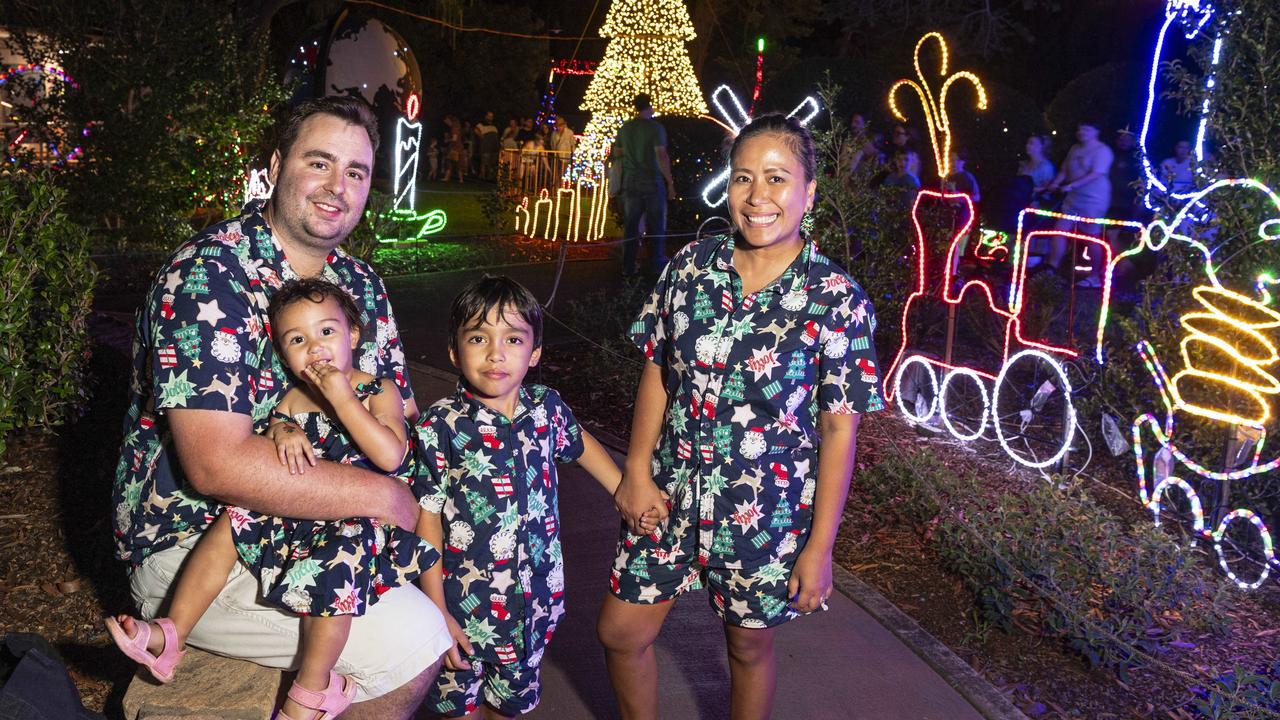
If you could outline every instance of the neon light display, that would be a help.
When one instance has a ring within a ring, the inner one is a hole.
[[[765,39],[761,37],[757,39],[757,56],[755,82],[753,90],[750,114],[754,115],[755,109],[758,102],[762,87],[763,79],[763,56],[765,45]]]
[[[442,209],[434,209],[421,214],[409,209],[393,209],[384,216],[400,225],[412,225],[420,223],[413,235],[390,237],[377,236],[378,243],[389,243],[408,242],[420,240],[443,231],[447,224],[447,213]]]
[[[422,130],[422,124],[417,121],[420,108],[420,101],[417,94],[410,94],[405,105],[406,117],[398,118],[396,125],[395,162],[393,200],[393,212],[403,209],[413,213],[416,202],[416,182]]]
[[[79,90],[80,86],[74,79],[63,70],[52,65],[32,64],[22,64],[11,68],[0,74],[0,88],[23,76],[35,74],[40,74],[54,79],[75,90]],[[79,145],[73,145],[69,151],[63,152],[55,142],[49,141],[48,146],[51,153],[57,159],[55,163],[61,165],[78,159],[83,153],[83,147]],[[24,129],[9,144],[10,149],[17,146],[30,135],[29,130]],[[86,138],[90,132],[90,127],[95,123],[91,123],[83,128],[78,135]]]
[[[1148,76],[1147,97],[1142,129],[1138,139],[1143,170],[1147,186],[1143,201],[1148,209],[1156,210],[1155,195],[1161,195],[1180,201],[1193,197],[1198,192],[1194,189],[1184,193],[1170,192],[1151,162],[1151,150],[1147,144],[1157,99],[1161,96],[1157,87],[1161,63],[1165,61],[1165,43],[1169,32],[1176,26],[1181,27],[1185,39],[1191,41],[1201,36],[1214,18],[1216,8],[1206,0],[1169,0],[1165,9],[1165,19],[1158,34]],[[1220,27],[1214,31],[1210,67],[1205,79],[1205,96],[1202,102],[1197,127],[1194,151],[1196,162],[1195,175],[1203,179],[1205,175],[1199,164],[1204,161],[1204,144],[1211,97],[1216,86],[1216,69],[1220,61],[1223,44],[1222,33]]]
[[[256,199],[270,199],[275,186],[269,181],[269,168],[252,168],[247,171],[246,176],[244,199],[245,204]]]
[[[1190,483],[1160,465],[1161,452],[1202,480],[1213,483],[1259,477],[1280,468],[1280,456],[1263,463],[1266,428],[1280,385],[1275,373],[1280,367],[1280,347],[1273,338],[1280,327],[1280,312],[1272,308],[1270,287],[1276,280],[1268,273],[1259,274],[1253,287],[1256,298],[1222,286],[1213,249],[1192,235],[1197,226],[1197,217],[1222,190],[1237,189],[1263,194],[1275,217],[1258,224],[1257,242],[1280,241],[1280,196],[1264,184],[1252,179],[1221,180],[1185,198],[1186,202],[1171,220],[1155,219],[1143,238],[1151,251],[1170,251],[1170,241],[1191,250],[1204,264],[1204,281],[1190,289],[1197,307],[1179,317],[1179,324],[1186,332],[1179,344],[1183,367],[1171,376],[1150,341],[1140,342],[1136,348],[1156,387],[1165,412],[1163,422],[1153,413],[1143,413],[1134,420],[1132,430],[1139,498],[1159,521],[1166,492],[1178,487],[1191,507],[1193,532],[1213,541],[1220,565],[1229,578],[1243,589],[1255,589],[1267,579],[1276,560],[1270,531],[1261,517],[1243,507],[1226,513],[1210,532],[1200,497]],[[1244,467],[1211,468],[1191,457],[1175,443],[1175,415],[1181,412],[1231,426],[1255,428],[1258,438]],[[1262,568],[1251,581],[1232,570],[1227,563],[1222,543],[1228,529],[1236,520],[1249,522],[1258,533],[1263,552]],[[1143,441],[1144,432],[1150,433],[1159,449],[1150,459]],[[1210,400],[1225,398],[1221,405]]]
[[[719,123],[725,130],[735,137],[751,120],[752,116],[743,106],[737,95],[726,85],[721,85],[712,94],[712,103],[723,121]],[[714,175],[703,188],[701,195],[704,203],[709,207],[717,207],[727,199],[727,187],[730,171],[729,167]],[[822,108],[814,97],[808,96],[787,115],[788,119],[794,117],[803,126],[807,126]]]
[[[924,110],[926,128],[930,138],[939,177],[945,179],[950,173],[951,125],[946,105],[948,93],[955,82],[963,80],[970,82],[977,94],[977,109],[987,110],[987,97],[985,88],[980,78],[972,72],[962,71],[948,75],[949,51],[945,38],[938,32],[929,32],[919,39],[914,50],[913,63],[917,80],[901,79],[889,89],[888,100],[892,115],[903,123],[908,120],[896,101],[897,89],[905,87],[914,90]],[[941,56],[939,78],[942,83],[936,97],[932,94],[929,82],[921,66],[920,53],[923,46],[931,39],[936,41],[940,49]]]
[[[589,185],[584,177],[580,177],[571,185],[566,184],[556,190],[553,197],[548,188],[541,189],[536,199],[531,204],[529,196],[523,197],[515,209],[514,224],[515,231],[530,237],[538,237],[554,241],[560,239],[561,210],[567,208],[568,216],[564,239],[569,242],[577,242],[581,239],[588,241],[601,239],[607,222],[608,190],[607,178]],[[585,235],[582,231],[582,201],[589,198],[586,216],[587,225]]]

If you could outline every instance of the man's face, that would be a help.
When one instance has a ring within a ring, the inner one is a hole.
[[[532,118],[525,118],[523,121],[523,127],[527,130],[531,130],[533,126],[533,122]]]
[[[1186,140],[1175,143],[1174,154],[1178,161],[1182,162],[1189,158],[1191,153],[1191,144]]]
[[[1077,131],[1077,140],[1081,143],[1089,143],[1095,141],[1098,136],[1098,128],[1088,124],[1079,124]]]
[[[494,120],[494,116],[493,112],[489,111],[484,114],[484,119],[487,124],[491,124]]]
[[[326,252],[339,246],[362,217],[371,182],[373,152],[368,133],[361,127],[329,114],[316,114],[305,120],[287,158],[274,153],[270,167],[270,179],[276,184],[270,204],[272,230],[284,244],[294,243]]]
[[[1116,148],[1123,151],[1131,150],[1135,144],[1133,133],[1123,132],[1116,136]]]

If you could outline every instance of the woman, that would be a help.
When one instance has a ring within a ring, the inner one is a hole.
[[[773,113],[754,120],[736,137],[730,152],[729,206],[735,233],[694,241],[671,260],[633,329],[633,339],[649,357],[638,389],[630,451],[615,501],[626,522],[598,629],[624,718],[656,718],[657,668],[653,645],[674,599],[687,590],[709,586],[713,607],[724,623],[731,673],[733,718],[769,717],[775,684],[774,627],[821,608],[832,591],[832,549],[853,466],[858,414],[883,408],[871,334],[875,324],[873,310],[862,289],[800,233],[801,218],[813,207],[816,172],[812,139],[798,122]],[[637,535],[644,509],[659,503],[666,492],[671,513],[653,534]]]
[[[1030,177],[1032,181],[1033,192],[1037,194],[1043,191],[1055,177],[1056,172],[1053,163],[1046,157],[1049,147],[1049,136],[1033,134],[1026,141],[1025,150],[1026,158],[1020,161],[1017,170],[1017,175]]]

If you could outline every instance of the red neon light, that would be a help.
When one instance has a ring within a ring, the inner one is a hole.
[[[407,98],[405,106],[405,111],[407,119],[411,122],[416,121],[420,111],[420,102],[418,94],[412,93]]]
[[[565,75],[595,75],[598,64],[598,61],[591,61],[572,59],[562,59],[553,61],[552,66],[552,72]]]
[[[915,231],[917,264],[915,289],[904,304],[901,326],[901,343],[885,377],[893,378],[907,353],[911,342],[908,318],[913,305],[919,300],[926,299],[927,267],[926,263],[927,243],[918,213],[920,202],[926,196],[940,200],[962,202],[966,213],[964,225],[954,233],[945,257],[941,300],[952,305],[958,305],[972,288],[983,296],[990,311],[1005,319],[1005,335],[1002,350],[1001,367],[1008,361],[1014,346],[1038,349],[1049,353],[1075,358],[1080,354],[1074,348],[1039,342],[1025,337],[1022,332],[1021,315],[1023,308],[1027,255],[1025,249],[1036,236],[1057,236],[1097,245],[1105,255],[1105,268],[1102,300],[1097,339],[1100,343],[1110,301],[1114,253],[1105,239],[1068,231],[1048,230],[1033,231],[1025,235],[1020,231],[1015,241],[1018,265],[1014,270],[1010,306],[1006,309],[999,307],[994,298],[995,293],[988,283],[980,279],[969,280],[953,291],[952,261],[960,250],[960,241],[968,235],[974,223],[974,209],[972,199],[965,193],[944,193],[922,189],[916,195],[911,214]],[[929,358],[925,358],[930,364],[951,369],[964,369],[994,380],[995,373],[964,366],[955,366]],[[891,382],[886,385],[886,400],[893,400],[895,385]]]
[[[757,62],[756,73],[750,112],[749,115],[754,116],[755,112],[755,108],[761,92],[763,77],[763,50],[757,53]]]

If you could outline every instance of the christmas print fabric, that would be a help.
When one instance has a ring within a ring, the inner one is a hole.
[[[434,404],[418,422],[414,492],[425,510],[442,514],[444,588],[447,608],[469,636],[479,660],[539,666],[547,642],[564,612],[564,572],[559,530],[556,463],[575,461],[583,453],[582,432],[572,413],[555,391],[540,385],[522,385],[515,417],[510,419],[480,402],[460,384],[457,393]]]
[[[238,556],[259,579],[264,601],[297,614],[318,616],[361,615],[387,590],[410,583],[439,560],[439,553],[410,529],[383,525],[373,518],[352,518],[333,522],[291,519],[267,515],[240,507],[226,507]],[[317,411],[297,414],[289,419],[300,426],[319,458],[381,472],[354,446],[341,422]],[[360,386],[357,392],[358,400],[383,391],[377,381]],[[410,454],[406,452],[404,465],[391,475],[408,475]]]
[[[631,330],[632,339],[649,360],[662,367],[670,402],[653,461],[653,480],[670,495],[673,513],[657,534],[639,537],[624,532],[614,569],[613,592],[632,602],[656,602],[700,584],[697,567],[735,570],[751,599],[726,620],[745,625],[774,625],[787,610],[782,602],[790,569],[810,530],[817,475],[819,413],[852,414],[877,411],[884,407],[874,343],[875,312],[861,288],[809,242],[777,281],[746,297],[733,263],[733,236],[717,236],[690,244],[672,259]],[[712,597],[719,609],[726,599]]]
[[[215,410],[251,416],[255,432],[266,430],[271,412],[293,383],[272,345],[267,310],[270,297],[285,281],[298,278],[262,216],[262,201],[249,203],[240,217],[212,226],[181,245],[157,275],[136,320],[129,408],[124,425],[124,440],[111,498],[118,557],[135,565],[205,528],[222,508],[190,487],[173,451],[166,410],[177,408]],[[381,279],[363,262],[337,249],[330,254],[320,277],[345,288],[355,299],[362,318],[362,342],[355,355],[356,366],[370,375],[392,377],[406,399],[411,398],[398,329]]]

